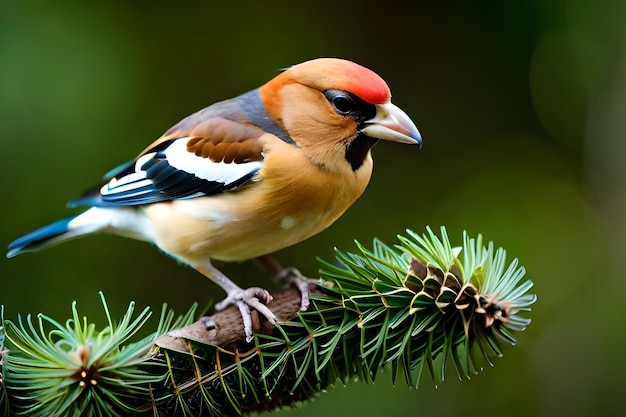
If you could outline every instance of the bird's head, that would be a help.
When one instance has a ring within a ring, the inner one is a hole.
[[[415,125],[407,115],[390,101],[391,95],[389,88],[383,79],[371,70],[350,61],[331,58],[322,58],[302,63],[289,68],[261,87],[260,94],[267,111],[308,155],[313,162],[331,169],[343,169],[347,167],[356,172],[370,157],[370,148],[380,140],[421,145],[421,137]]]

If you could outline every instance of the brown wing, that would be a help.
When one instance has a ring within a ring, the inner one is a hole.
[[[140,153],[139,157],[145,154],[151,152],[162,144],[176,138],[191,137],[186,148],[191,152],[199,156],[210,159],[215,162],[239,163],[262,160],[263,145],[257,140],[266,132],[250,122],[240,107],[239,103],[235,98],[217,103],[187,117],[171,128],[162,136]]]
[[[194,128],[190,135],[191,139],[187,143],[187,150],[198,156],[209,159],[214,162],[237,163],[241,163],[262,160],[262,146],[258,137],[264,133],[258,128],[224,119],[212,119]]]
[[[150,204],[156,202],[191,198],[215,194],[235,189],[252,179],[263,163],[263,146],[259,138],[267,132],[247,121],[230,100],[212,106],[192,115],[178,123],[145,150],[133,161],[123,165],[110,173],[110,181],[105,185],[72,202],[73,205],[114,206]]]

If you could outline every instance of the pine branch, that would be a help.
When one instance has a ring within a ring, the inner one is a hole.
[[[102,299],[109,325],[99,332],[72,307],[72,317],[63,325],[44,315],[19,317],[16,323],[2,318],[3,332],[8,351],[3,350],[3,375],[0,408],[17,415],[54,416],[58,415],[117,416],[136,415],[201,416],[229,416],[293,405],[306,399],[339,380],[351,378],[374,382],[382,368],[389,367],[394,383],[400,373],[410,386],[417,387],[425,367],[436,383],[443,381],[450,363],[460,378],[466,378],[492,363],[492,357],[502,355],[502,345],[515,343],[514,333],[523,330],[530,320],[522,316],[536,300],[529,292],[532,282],[523,280],[526,271],[515,260],[506,265],[506,252],[490,243],[484,248],[481,236],[471,239],[464,234],[462,247],[453,249],[443,228],[439,238],[429,228],[424,236],[408,231],[393,248],[375,239],[372,250],[357,243],[358,254],[336,251],[336,263],[322,262],[321,281],[311,284],[312,302],[308,312],[299,312],[299,294],[291,288],[276,293],[270,306],[280,320],[275,329],[254,314],[255,342],[246,344],[239,312],[234,307],[193,322],[195,307],[178,318],[164,306],[157,330],[142,341],[129,342],[150,316],[148,308],[135,316],[133,302],[120,322],[112,321],[103,295]]]

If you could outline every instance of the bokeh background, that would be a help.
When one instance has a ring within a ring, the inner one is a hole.
[[[410,391],[401,383],[394,389],[383,375],[375,385],[356,383],[335,387],[299,409],[279,412],[286,416],[342,415],[377,416],[553,416],[619,415],[624,413],[625,363],[626,220],[626,9],[624,1],[552,0],[453,2],[310,1],[168,2],[164,1],[50,2],[0,1],[0,244],[5,245],[27,231],[67,215],[66,202],[99,182],[102,174],[133,156],[180,118],[211,103],[255,88],[286,66],[319,56],[341,56],[373,68],[390,83],[395,103],[411,115],[425,137],[423,151],[383,142],[374,149],[375,173],[366,194],[329,230],[277,255],[284,264],[296,266],[309,276],[317,273],[316,255],[330,260],[333,246],[350,251],[355,238],[367,243],[376,236],[390,243],[408,227],[421,232],[426,225],[445,225],[457,244],[464,229],[494,241],[525,266],[539,298],[532,314],[533,323],[491,368],[462,383],[452,376],[436,389],[425,378],[419,390]],[[202,304],[223,294],[191,269],[179,265],[146,244],[111,236],[94,236],[39,253],[0,260],[0,302],[6,306],[6,317],[42,312],[61,321],[69,317],[71,301],[78,300],[79,311],[104,326],[98,291],[104,291],[114,315],[120,316],[131,299],[159,310],[163,301],[182,313],[196,300]],[[261,272],[254,264],[219,265],[245,285],[258,281]]]

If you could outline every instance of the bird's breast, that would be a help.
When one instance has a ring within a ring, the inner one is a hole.
[[[292,165],[291,169],[272,164],[270,159],[266,162],[257,179],[235,191],[206,197],[155,204],[145,209],[157,229],[155,243],[165,251],[191,262],[197,262],[203,259],[236,260],[249,259],[273,252],[300,242],[330,226],[364,191],[371,173],[371,163],[358,172],[347,172],[345,176],[323,170],[310,164],[306,159],[296,157],[291,159]]]

